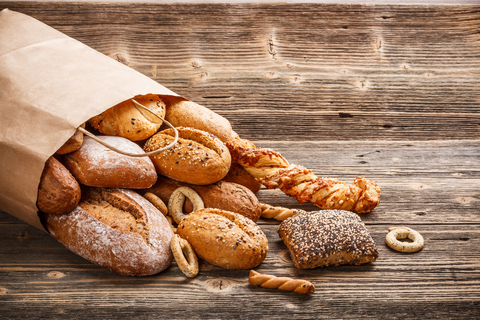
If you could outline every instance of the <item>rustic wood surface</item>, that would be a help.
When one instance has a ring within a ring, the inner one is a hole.
[[[472,319],[480,317],[480,98],[480,6],[470,5],[256,4],[188,4],[0,2],[0,6],[28,14],[153,78],[174,91],[227,117],[239,134],[260,146],[274,148],[291,162],[304,165],[318,175],[341,179],[350,183],[356,176],[363,175],[376,181],[382,189],[381,203],[373,212],[361,215],[379,250],[380,256],[373,264],[301,270],[295,268],[283,243],[276,233],[278,221],[261,219],[259,223],[269,239],[270,249],[266,260],[256,269],[261,272],[310,280],[316,287],[316,293],[308,296],[248,285],[248,271],[225,270],[202,262],[199,277],[186,279],[175,264],[158,275],[142,278],[122,277],[100,268],[70,252],[48,235],[0,211],[0,318],[117,319],[209,319],[254,318],[287,319],[327,318],[384,319],[412,318],[423,319]],[[402,254],[388,249],[384,240],[388,226],[410,226],[424,235],[426,248],[416,254]],[[315,211],[314,205],[299,204],[279,191],[262,189],[257,195],[261,202]]]

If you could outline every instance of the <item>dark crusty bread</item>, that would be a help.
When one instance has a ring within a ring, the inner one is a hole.
[[[113,107],[96,116],[92,117],[89,121],[93,128],[97,129],[101,133],[107,135],[124,137],[132,141],[140,141],[148,138],[158,131],[163,121],[146,110],[135,105],[133,101],[130,99],[120,103]],[[165,116],[165,103],[155,94],[147,94],[133,97],[136,101],[162,118]]]
[[[181,127],[177,128],[179,136],[177,144],[164,152],[150,157],[158,173],[176,180],[197,185],[207,185],[221,180],[228,172],[231,163],[231,159],[229,151],[223,143],[218,138],[207,132],[191,128]],[[171,128],[159,132],[145,142],[144,149],[147,153],[164,147],[173,142],[174,138],[174,132]]]
[[[313,268],[333,265],[352,264],[358,265],[375,261],[378,257],[378,252],[374,242],[364,224],[358,215],[349,211],[335,210],[322,210],[324,211],[309,212],[301,213],[289,218],[281,223],[278,228],[278,233],[288,248],[296,267],[303,269]]]
[[[175,127],[189,127],[201,130],[212,134],[219,138],[221,141],[226,142],[232,139],[232,130],[230,122],[225,118],[205,107],[181,97],[169,96],[160,96],[166,105],[166,112],[165,119]]]
[[[132,157],[120,154],[111,150],[86,135],[84,141],[79,150],[64,156],[64,161],[65,165],[72,173],[75,178],[82,184],[94,187],[123,188],[129,188],[134,189],[151,187],[156,181],[157,175],[152,162],[149,157]],[[125,138],[109,136],[97,136],[102,140],[112,146],[124,151],[140,154],[145,152],[137,144]]]
[[[231,166],[228,173],[222,180],[224,181],[236,183],[242,185],[246,187],[254,193],[257,193],[261,188],[262,184],[258,181],[239,164],[238,163],[232,162]]]
[[[157,182],[150,188],[144,192],[150,192],[158,196],[163,202],[168,203],[170,196],[177,188],[185,186],[190,188],[197,192],[203,200],[205,208],[214,208],[234,212],[242,215],[256,222],[260,218],[262,211],[261,205],[256,196],[247,188],[238,184],[229,182],[221,181],[208,185],[194,185],[185,183],[162,176],[158,176]],[[187,213],[193,211],[193,206],[190,200],[187,198],[184,204],[183,211]]]
[[[171,264],[173,258],[170,248],[170,243],[173,233],[167,219],[154,206],[141,196],[132,190],[122,189],[88,188],[78,206],[71,212],[63,216],[51,215],[45,215],[44,220],[46,228],[53,237],[73,252],[100,266],[122,275],[135,276],[145,276],[155,274],[164,270]]]
[[[192,212],[185,217],[180,223],[177,228],[177,234],[188,241],[192,246],[199,257],[212,264],[228,269],[250,269],[255,267],[262,263],[266,257],[268,250],[268,242],[265,235],[259,226],[249,219],[232,212],[216,209],[207,208]]]
[[[80,201],[81,195],[80,185],[71,174],[57,159],[52,156],[46,161],[44,169],[42,173],[38,189],[37,204],[38,209],[46,213],[60,215],[68,213],[74,209]]]
[[[83,139],[84,133],[77,129],[73,136],[68,139],[56,152],[57,154],[61,155],[69,153],[78,150],[81,146],[83,142]],[[82,124],[81,127],[85,129],[85,124]]]

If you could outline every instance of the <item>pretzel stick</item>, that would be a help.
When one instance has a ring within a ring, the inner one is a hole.
[[[246,171],[259,181],[267,188],[271,189],[278,188],[301,203],[309,202],[323,209],[335,209],[351,211],[358,213],[364,213],[369,212],[377,206],[380,200],[380,189],[374,181],[368,180],[363,177],[357,177],[353,183],[349,185],[335,179],[320,178],[304,167],[299,165],[292,165],[280,154],[271,149],[257,148],[249,141],[237,137],[226,143],[233,158],[231,159],[244,167]]]
[[[303,294],[310,294],[315,292],[315,287],[310,281],[294,279],[286,277],[278,277],[271,275],[261,274],[253,270],[250,270],[249,277],[249,283],[256,286],[260,286],[265,288],[276,289],[287,291],[292,291]]]
[[[275,219],[279,221],[283,221],[290,217],[300,213],[306,212],[304,210],[298,209],[292,209],[281,207],[276,206],[278,207],[271,206],[267,204],[261,203],[261,207],[262,211],[261,216],[264,218],[273,219],[271,218]]]

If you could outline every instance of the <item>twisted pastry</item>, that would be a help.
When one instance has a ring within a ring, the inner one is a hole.
[[[287,291],[292,291],[303,294],[310,294],[315,292],[315,287],[311,282],[304,280],[294,279],[286,277],[278,277],[271,275],[261,274],[253,270],[250,270],[249,277],[249,283],[256,286],[260,286],[265,288],[276,289]]]
[[[292,209],[281,207],[276,206],[278,207],[271,206],[267,204],[261,203],[261,207],[262,211],[261,216],[264,218],[272,219],[272,218],[277,220],[279,221],[283,221],[292,216],[306,211],[299,209]]]
[[[250,141],[236,137],[227,143],[233,160],[243,166],[247,171],[267,188],[271,189],[278,188],[301,203],[309,202],[323,209],[335,209],[351,211],[358,213],[364,213],[369,212],[377,206],[380,200],[380,189],[374,181],[368,180],[363,177],[357,177],[353,183],[349,185],[335,179],[319,178],[303,166],[291,164],[280,154],[272,149],[256,148]]]

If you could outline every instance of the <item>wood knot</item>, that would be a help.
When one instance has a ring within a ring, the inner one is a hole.
[[[58,279],[62,278],[66,276],[64,273],[57,271],[52,271],[47,274],[48,277],[52,279]]]
[[[23,231],[22,231],[18,237],[19,240],[24,241],[31,237],[32,236],[28,233],[29,232],[25,230]]]
[[[210,292],[225,292],[230,291],[233,286],[233,283],[229,280],[222,278],[219,278],[215,279],[207,280],[205,284],[206,290]]]
[[[8,290],[4,287],[0,287],[0,295],[3,295],[8,293]]]
[[[124,54],[122,53],[117,53],[115,56],[117,61],[127,66],[129,65],[128,57]]]
[[[202,67],[199,62],[196,61],[192,61],[191,66],[196,69],[198,69]]]

